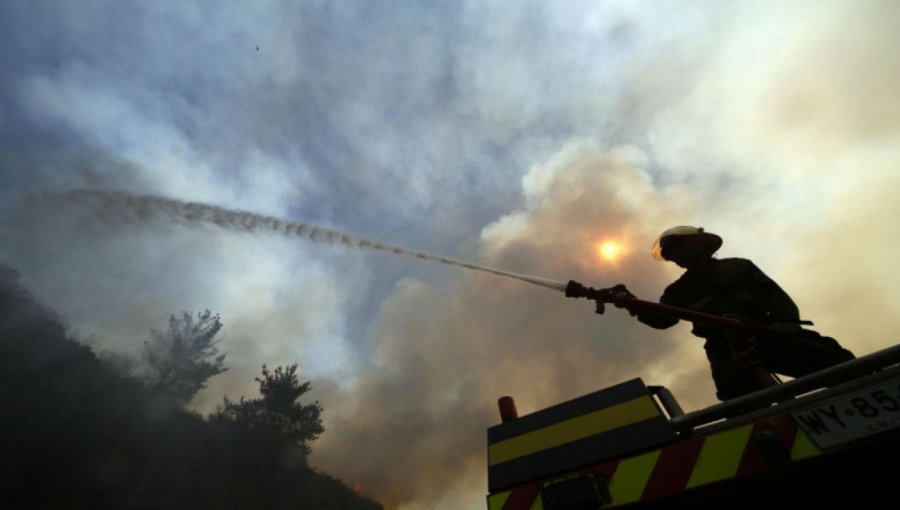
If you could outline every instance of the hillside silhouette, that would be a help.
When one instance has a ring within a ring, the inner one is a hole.
[[[323,509],[376,510],[383,506],[359,495],[342,482],[308,465],[308,442],[322,432],[316,404],[299,404],[294,399],[306,391],[310,383],[299,384],[295,367],[265,369],[259,381],[264,397],[229,401],[208,419],[184,409],[183,401],[149,387],[137,377],[126,375],[70,335],[62,318],[35,299],[20,283],[16,271],[0,264],[0,447],[4,460],[0,465],[0,491],[5,509]]]

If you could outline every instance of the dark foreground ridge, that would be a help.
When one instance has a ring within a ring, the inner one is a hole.
[[[342,482],[310,467],[303,452],[285,449],[283,443],[242,428],[209,421],[151,393],[136,380],[119,374],[98,358],[90,348],[71,339],[61,318],[36,301],[19,283],[16,272],[0,264],[0,452],[0,488],[4,509],[38,509],[330,509],[377,510],[383,507],[355,493]]]

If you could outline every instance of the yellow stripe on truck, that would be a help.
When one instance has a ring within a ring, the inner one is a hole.
[[[488,449],[489,465],[494,465],[601,433],[659,416],[659,411],[650,396],[643,396],[622,403],[533,431],[490,445]]]
[[[729,478],[735,476],[753,427],[753,423],[727,431],[709,436],[704,442],[695,466],[687,483],[687,488],[693,487]]]
[[[501,510],[505,504],[511,493],[511,491],[507,491],[497,494],[493,494],[488,496],[488,506],[489,510]]]
[[[822,450],[817,447],[802,429],[798,428],[791,451],[791,460],[794,461],[817,455],[822,453]]]
[[[609,484],[609,490],[612,501],[616,505],[639,501],[661,452],[657,450],[652,452],[624,460],[619,463]]]

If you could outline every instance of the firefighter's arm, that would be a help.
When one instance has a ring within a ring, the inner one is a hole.
[[[646,312],[640,312],[636,314],[637,319],[641,322],[656,329],[666,329],[678,323],[679,319]]]
[[[645,311],[640,311],[635,314],[633,313],[640,322],[656,329],[666,329],[673,326],[679,322],[678,318],[657,314]],[[660,303],[663,304],[668,304],[661,298]]]

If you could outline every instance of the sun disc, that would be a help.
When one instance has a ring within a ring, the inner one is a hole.
[[[607,261],[612,261],[618,258],[622,251],[622,246],[618,243],[614,241],[605,241],[599,244],[598,249],[599,256],[603,259]]]

